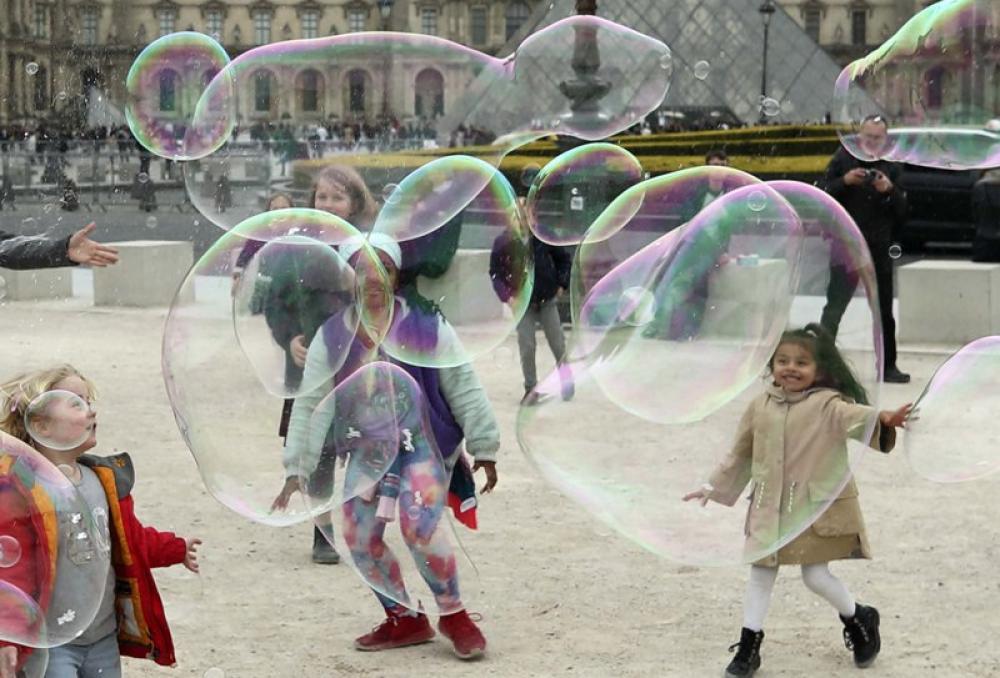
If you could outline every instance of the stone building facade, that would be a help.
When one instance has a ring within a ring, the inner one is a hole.
[[[125,98],[124,80],[132,61],[145,45],[162,35],[178,31],[198,31],[217,37],[232,58],[261,44],[293,39],[316,38],[353,32],[388,30],[436,35],[491,54],[499,50],[530,17],[539,0],[22,0],[0,0],[0,124],[34,125],[45,119],[54,119],[74,107],[92,106],[95,95],[119,105]],[[348,63],[338,69],[338,82],[332,82],[331,74],[312,69],[288,79],[259,78],[266,91],[247,93],[247,97],[295,105],[296,111],[318,119],[360,117],[370,119],[379,114],[377,87],[388,85],[391,111],[398,118],[431,117],[444,111],[454,93],[449,86],[465,79],[447,77],[431,64],[407,69],[412,81],[403,82],[403,74],[392,74],[385,84],[361,62],[353,70]],[[255,107],[249,103],[243,107],[252,120]]]

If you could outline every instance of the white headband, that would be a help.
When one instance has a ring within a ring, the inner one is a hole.
[[[395,265],[397,269],[401,268],[401,261],[402,255],[400,246],[391,236],[377,232],[372,232],[365,235],[350,237],[339,245],[339,252],[345,261],[349,261],[366,243],[370,246],[388,255]]]

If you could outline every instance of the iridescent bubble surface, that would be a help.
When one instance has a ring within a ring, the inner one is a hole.
[[[525,209],[532,232],[542,241],[555,245],[574,245],[579,243],[589,226],[619,194],[642,181],[643,171],[639,162],[631,153],[619,146],[607,143],[590,143],[565,152],[547,163],[533,180],[525,204]]]
[[[135,59],[126,77],[126,97],[125,116],[130,129],[140,144],[157,155],[175,160],[189,160],[204,157],[221,145],[231,133],[236,122],[236,92],[226,70],[230,60],[219,42],[204,34],[196,32],[179,32],[165,35],[146,46]]]
[[[998,437],[993,424],[998,400],[995,385],[1000,363],[1000,337],[988,336],[969,343],[940,365],[914,404],[914,410],[908,422],[905,437],[905,449],[911,465],[918,474],[932,481],[945,483],[966,481],[984,477],[1000,470],[1000,456],[997,452]]]
[[[996,115],[990,96],[984,97],[985,83],[992,82],[995,59],[991,56],[989,44],[982,36],[996,34],[1000,18],[990,0],[953,0],[930,5],[915,15],[876,50],[846,66],[836,81],[834,95],[840,118],[846,125],[841,131],[841,142],[851,154],[863,160],[881,159],[947,169],[990,168],[1000,163],[1000,136],[990,122]],[[874,119],[888,122],[888,140],[884,142],[871,138],[871,130],[864,129],[865,122]]]

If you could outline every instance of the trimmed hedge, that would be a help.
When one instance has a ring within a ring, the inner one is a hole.
[[[710,150],[723,149],[729,157],[731,166],[765,179],[795,179],[812,183],[821,177],[830,158],[839,147],[838,128],[831,125],[818,126],[774,126],[693,132],[664,133],[641,136],[620,135],[608,140],[621,146],[636,156],[645,171],[653,176],[703,164],[705,154]],[[332,161],[353,165],[360,169],[379,170],[400,176],[387,176],[387,181],[398,181],[402,175],[427,163],[432,159],[461,152],[469,155],[485,158],[496,154],[496,148],[491,146],[472,146],[459,149],[443,148],[392,154],[375,154],[359,156],[341,156],[336,159],[302,160],[292,163],[295,186],[308,186],[319,169]],[[542,167],[561,152],[556,140],[550,137],[524,145],[502,159],[500,169],[518,191],[522,191],[519,174],[528,166]]]

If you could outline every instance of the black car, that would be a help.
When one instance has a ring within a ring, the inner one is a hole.
[[[946,170],[915,166],[906,164],[903,168],[901,184],[907,195],[909,217],[898,236],[905,250],[912,252],[920,249],[928,242],[972,243],[976,232],[973,204],[973,188],[983,173],[979,170]]]

